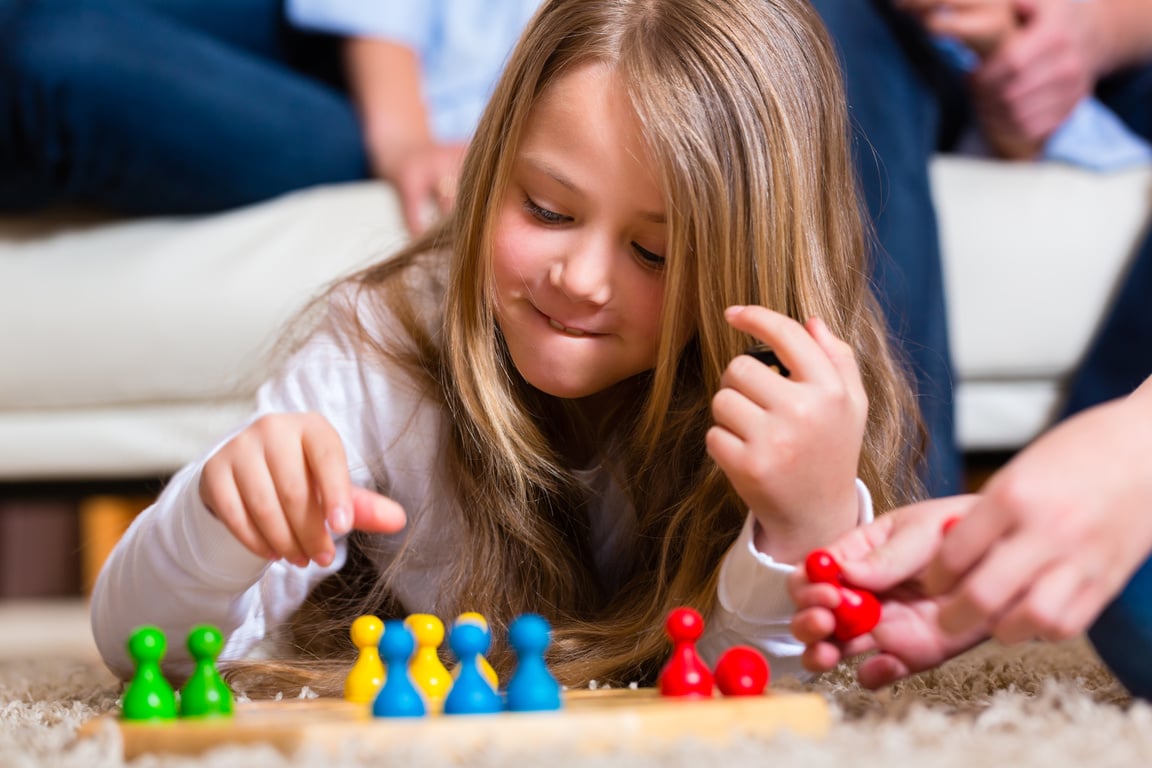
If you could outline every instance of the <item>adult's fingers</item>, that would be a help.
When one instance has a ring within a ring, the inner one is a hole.
[[[857,678],[863,687],[870,689],[877,689],[888,685],[906,677],[911,674],[910,668],[895,655],[883,653],[879,653],[861,662],[857,670]]]
[[[875,591],[884,591],[921,574],[937,554],[943,536],[942,523],[950,517],[963,515],[975,502],[976,496],[953,496],[921,502],[883,516],[867,528],[878,527],[869,547],[857,557],[846,557],[841,563],[845,579],[853,585]]]

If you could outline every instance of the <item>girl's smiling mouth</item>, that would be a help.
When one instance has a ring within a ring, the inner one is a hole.
[[[552,328],[563,332],[568,335],[579,337],[586,335],[587,332],[581,329],[566,326],[554,318],[548,317],[548,321]]]

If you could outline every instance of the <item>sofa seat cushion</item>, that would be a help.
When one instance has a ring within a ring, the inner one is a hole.
[[[368,182],[310,189],[255,206],[211,216],[116,220],[56,216],[0,221],[0,303],[5,320],[0,335],[0,453],[0,476],[15,477],[49,474],[118,474],[148,456],[139,469],[169,471],[203,449],[207,439],[245,410],[281,328],[324,284],[393,251],[407,240],[393,193],[382,184]]]
[[[1055,163],[1015,163],[940,155],[932,164],[933,191],[939,216],[951,342],[957,382],[957,430],[960,443],[968,450],[1014,449],[1024,445],[1048,425],[1060,403],[1065,382],[1082,358],[1146,230],[1152,208],[1152,165],[1105,175]]]

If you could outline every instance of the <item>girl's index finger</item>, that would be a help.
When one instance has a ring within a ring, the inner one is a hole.
[[[310,424],[303,432],[303,447],[305,458],[318,494],[321,507],[331,532],[338,535],[346,533],[351,529],[353,521],[351,494],[351,483],[346,456],[340,437],[327,421],[319,420]]]
[[[804,326],[789,316],[761,306],[733,306],[726,309],[725,318],[734,329],[747,333],[759,341],[770,346],[789,372],[789,377],[795,380],[812,380],[835,375],[834,366]]]

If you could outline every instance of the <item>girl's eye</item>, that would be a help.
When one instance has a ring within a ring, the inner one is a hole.
[[[544,223],[549,224],[559,224],[566,223],[571,218],[542,207],[537,204],[530,198],[525,196],[523,205],[530,215]]]
[[[633,241],[631,244],[640,259],[647,265],[654,268],[661,268],[665,265],[666,259],[646,249]]]

